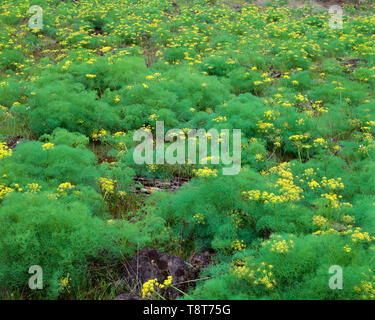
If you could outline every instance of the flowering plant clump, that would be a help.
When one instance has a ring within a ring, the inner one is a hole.
[[[63,277],[60,281],[61,290],[64,291],[66,290],[69,294],[70,293],[71,285],[70,286],[71,280],[69,272],[66,277]]]
[[[290,250],[294,248],[294,242],[292,239],[288,240],[284,239],[279,235],[275,236],[276,235],[272,235],[270,239],[262,243],[263,246],[268,247],[269,247],[271,252],[283,253],[287,253]]]
[[[206,178],[211,177],[217,177],[217,171],[216,169],[212,169],[205,167],[204,168],[198,169],[193,169],[193,174],[194,174],[198,177],[202,177]]]
[[[166,280],[165,279],[163,283],[159,283],[157,278],[153,279],[151,279],[143,284],[142,289],[142,297],[145,298],[149,298],[153,296],[153,294],[155,294],[163,299],[165,299],[158,291],[158,289],[162,289],[165,287],[171,286],[172,282],[172,277],[168,276]]]
[[[353,232],[352,234],[351,232],[351,240],[356,243],[357,242],[370,242],[373,240],[375,240],[375,236],[371,237],[368,232],[364,232],[360,229],[362,228],[355,228]]]
[[[113,194],[115,189],[115,186],[117,181],[115,180],[110,179],[102,177],[100,178],[99,179],[99,183],[102,189],[105,194]]]
[[[272,271],[273,267],[272,265],[268,265],[264,262],[262,262],[257,266],[253,263],[250,264],[250,267],[242,264],[237,262],[232,268],[232,273],[237,277],[249,281],[251,285],[258,286],[263,286],[267,289],[270,290],[274,289],[277,284]]]
[[[375,275],[374,275],[372,270],[368,269],[366,273],[364,272],[363,271],[362,276],[366,279],[360,281],[359,285],[355,286],[354,289],[355,293],[359,295],[361,299],[366,300],[371,300],[375,299]]]

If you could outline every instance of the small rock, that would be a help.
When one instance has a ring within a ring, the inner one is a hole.
[[[188,261],[194,269],[191,276],[193,279],[199,277],[200,270],[204,268],[207,268],[211,263],[211,254],[207,251],[200,253],[194,253],[188,260]]]

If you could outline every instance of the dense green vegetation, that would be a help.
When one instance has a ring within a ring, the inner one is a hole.
[[[150,247],[187,258],[193,252],[208,250],[214,253],[214,264],[201,272],[200,281],[190,288],[188,295],[196,299],[375,299],[375,177],[374,172],[375,94],[375,6],[367,3],[344,6],[343,30],[329,28],[329,11],[288,7],[285,1],[274,1],[262,7],[245,2],[235,6],[218,1],[116,0],[77,1],[43,0],[3,0],[0,6],[0,296],[5,299],[110,299],[125,291],[141,294],[140,290],[116,283],[121,277],[123,262],[141,248]],[[136,165],[133,160],[133,132],[142,127],[154,131],[156,120],[164,122],[165,128],[242,129],[242,167],[239,175],[223,176],[221,165]],[[135,177],[156,178],[165,181],[182,177],[190,181],[176,191],[160,190],[148,194],[137,192]],[[31,264],[43,266],[44,290],[30,290],[27,286]],[[43,7],[43,29],[31,30],[28,26],[29,8],[33,3]],[[332,264],[343,268],[344,290],[331,290],[328,284]]]

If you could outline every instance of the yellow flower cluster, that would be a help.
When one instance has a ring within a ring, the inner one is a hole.
[[[336,209],[337,208],[341,205],[340,204],[338,197],[342,197],[341,196],[337,196],[337,194],[330,192],[331,193],[327,193],[321,194],[321,197],[327,199],[329,202],[329,204],[331,207]]]
[[[1,120],[6,119],[10,119],[15,117],[10,113],[8,108],[4,106],[0,105],[0,118]]]
[[[312,105],[313,113],[314,114],[317,116],[318,116],[322,113],[326,113],[328,112],[328,108],[323,106],[322,107],[322,102],[324,101],[314,101],[316,102]]]
[[[252,190],[248,191],[243,191],[242,194],[248,197],[249,200],[255,201],[260,199],[261,195],[261,191],[259,190]]]
[[[316,181],[314,179],[310,179],[312,180],[307,182],[309,187],[310,187],[311,190],[314,190],[316,188],[320,188],[320,184]]]
[[[238,212],[234,210],[232,210],[226,214],[228,216],[232,218],[232,223],[235,227],[236,229],[240,229],[244,224],[244,220],[242,215],[241,212]]]
[[[289,250],[294,248],[294,241],[290,239],[288,240],[283,239],[281,235],[271,234],[270,239],[262,242],[262,246],[265,247],[269,247],[271,252],[284,253],[288,252]],[[293,237],[293,235],[290,236]]]
[[[350,236],[350,240],[354,243],[357,244],[363,242],[370,242],[374,240],[375,240],[375,237],[370,235],[368,232],[364,232],[360,227],[355,228],[355,229],[350,225],[348,225],[347,228],[339,232],[338,230],[331,228],[327,230],[319,230],[313,233],[313,235],[320,235],[333,234],[346,236]],[[344,246],[344,250],[349,253],[352,250],[348,245]]]
[[[274,128],[274,124],[272,123],[266,122],[262,122],[264,121],[260,120],[257,122],[258,132],[261,133],[268,133],[268,131],[272,130]]]
[[[306,135],[293,135],[289,137],[289,140],[294,141],[301,141],[310,137]]]
[[[49,142],[42,145],[42,147],[43,151],[50,150],[50,149],[54,149],[54,144]]]
[[[319,216],[313,216],[313,224],[316,225],[320,227],[327,226],[328,224],[328,219],[322,216],[318,215]]]
[[[327,229],[329,230],[319,230],[313,233],[313,235],[321,235],[334,234],[338,234],[340,233],[336,230],[332,228]]]
[[[328,179],[327,177],[323,177],[320,182],[317,181],[311,177],[316,174],[313,168],[308,168],[310,169],[306,169],[303,175],[306,180],[307,184],[311,190],[320,189],[324,188],[330,192],[322,193],[321,197],[326,199],[329,201],[329,205],[333,208],[338,208],[342,205],[349,206],[347,207],[352,207],[352,205],[346,202],[342,203],[339,201],[343,196],[334,193],[341,189],[344,189],[344,183],[342,182],[342,178],[334,178]],[[299,180],[302,182],[305,180]],[[317,171],[320,169],[318,167]]]
[[[107,135],[107,131],[103,129],[102,129],[98,131],[97,130],[93,130],[95,131],[93,132],[91,138],[95,141],[99,141],[102,137]]]
[[[0,200],[4,198],[5,195],[14,191],[15,190],[9,187],[6,187],[4,184],[0,183]]]
[[[261,246],[268,247],[269,247],[271,252],[275,252],[283,254],[283,253],[287,253],[290,249],[294,248],[294,241],[290,239],[291,240],[287,240],[283,239],[280,235],[272,235],[269,240],[263,242]]]
[[[303,193],[303,189],[299,187],[294,184],[293,178],[278,178],[276,185],[275,183],[275,188],[279,188],[279,191],[282,193],[280,202],[294,201],[298,201],[302,198],[304,197],[300,195]]]
[[[159,283],[157,278],[153,279],[151,279],[143,284],[142,291],[142,296],[143,298],[147,297],[151,297],[153,293],[154,292],[158,290],[159,287],[161,289],[172,284],[172,276],[168,276],[166,280],[161,284],[162,283]]]
[[[115,180],[110,179],[102,177],[100,178],[99,179],[99,183],[103,191],[107,194],[112,194],[114,193],[115,185],[118,182]]]
[[[325,139],[321,138],[316,138],[318,139],[315,139],[313,143],[314,145],[314,147],[323,146],[324,148],[327,144],[327,141]]]
[[[64,291],[66,290],[69,294],[70,292],[71,285],[70,287],[71,279],[69,272],[66,277],[62,278],[60,281],[61,290]]]
[[[217,177],[217,170],[215,169],[211,169],[207,167],[202,168],[198,169],[193,169],[193,173],[195,176],[207,178],[208,177]]]
[[[359,228],[354,229],[353,233],[351,235],[351,240],[356,243],[359,242],[369,242],[374,239],[375,239],[375,237],[371,237],[368,232],[362,232],[362,229],[358,227]]]
[[[353,224],[355,222],[355,218],[352,216],[348,215],[344,215],[341,219],[344,223],[351,224]]]
[[[108,46],[106,47],[104,47],[100,50],[104,53],[105,53],[109,52],[112,48]]]
[[[277,119],[277,116],[281,115],[279,114],[281,113],[274,114],[276,113],[272,110],[267,110],[269,111],[264,112],[264,118],[268,120],[272,121]]]
[[[285,240],[278,241],[274,241],[272,245],[271,250],[272,252],[285,253],[289,251],[289,249],[294,248],[294,244],[293,240],[289,240],[288,242],[284,239]]]
[[[272,203],[274,204],[279,203],[283,203],[291,201],[298,201],[304,198],[303,193],[303,189],[295,184],[293,175],[289,167],[289,163],[281,163],[280,165],[273,167],[263,174],[266,175],[271,174],[278,174],[279,176],[278,181],[274,184],[274,188],[278,189],[280,194],[277,194],[270,192],[257,190],[245,191],[241,193],[248,197],[249,200],[256,201],[260,199],[264,201],[264,203]]]
[[[340,189],[344,189],[344,185],[342,182],[342,178],[338,178],[337,180],[332,178],[333,179],[328,179],[325,177],[323,177],[321,181],[321,185],[324,187],[327,187],[332,190]]]
[[[286,179],[293,179],[293,175],[290,168],[290,164],[287,162],[283,162],[278,165],[271,168],[267,171],[265,175],[272,174],[277,174],[281,177],[285,178]]]
[[[70,60],[66,60],[68,61],[65,61],[64,65],[62,66],[62,70],[67,70],[70,66],[72,62]]]
[[[212,121],[219,122],[223,122],[227,121],[227,117],[225,116],[219,116],[219,117],[212,119]]]
[[[344,249],[346,253],[350,253],[352,249],[352,248],[346,245],[345,244]]]
[[[39,184],[35,183],[30,183],[26,185],[27,192],[31,193],[35,193],[40,191],[42,187]]]
[[[74,188],[74,184],[73,186],[70,182],[66,182],[61,184],[57,187],[57,191],[61,193]]]
[[[361,295],[361,299],[366,300],[374,300],[375,298],[375,277],[372,273],[371,269],[367,270],[370,274],[361,273],[367,279],[365,280],[361,280],[359,285],[355,286],[354,289],[355,292]]]
[[[233,239],[232,246],[232,250],[235,251],[241,251],[245,249],[246,247],[246,245],[245,245],[243,240],[239,241],[241,240],[236,239],[234,241]]]
[[[253,278],[255,273],[254,270],[253,270],[248,267],[244,265],[238,265],[240,266],[236,266],[232,267],[231,271],[237,278],[242,279],[247,278]]]
[[[277,195],[273,193],[269,193],[265,191],[265,192],[262,193],[262,199],[264,199],[264,202],[265,204],[270,203],[274,204],[278,203],[282,203],[288,201],[281,195]]]
[[[267,265],[265,262],[261,262],[260,266],[257,267],[254,263],[249,266],[243,265],[245,264],[241,261],[231,267],[231,273],[235,276],[240,279],[244,279],[249,280],[251,284],[256,285],[261,285],[270,290],[274,289],[276,285],[276,281],[274,275],[272,271],[273,267],[272,265]]]
[[[203,224],[201,225],[205,224],[205,216],[203,214],[199,213],[193,215],[193,220],[198,224]]]
[[[299,94],[295,96],[295,98],[297,102],[301,102],[308,101],[308,98],[300,93]]]
[[[151,114],[149,117],[150,120],[157,120],[158,119],[158,115],[156,114]]]
[[[9,149],[6,143],[5,142],[1,142],[0,145],[0,159],[4,159],[3,158],[12,156],[12,149]]]
[[[315,172],[313,168],[307,168],[309,169],[305,169],[303,175],[306,176],[311,176],[315,174]]]
[[[118,131],[120,132],[116,132],[114,135],[114,137],[125,136],[126,136],[126,132]]]

